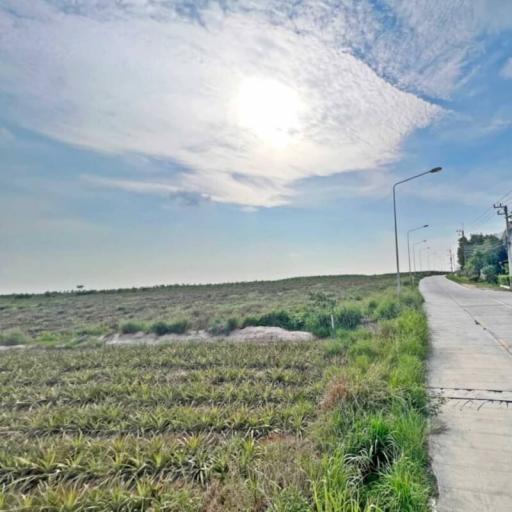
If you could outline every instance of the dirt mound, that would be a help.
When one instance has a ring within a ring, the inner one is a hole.
[[[160,336],[141,332],[133,334],[116,334],[105,337],[104,340],[107,345],[155,345],[174,342],[182,342],[195,341],[210,342],[222,340],[237,342],[257,341],[264,342],[295,341],[309,341],[315,339],[311,333],[302,331],[290,331],[277,327],[264,327],[247,327],[243,329],[238,329],[226,336],[214,336],[204,330],[194,331],[190,331],[184,334],[171,334]]]
[[[309,341],[314,339],[314,337],[311,333],[303,331],[288,331],[279,327],[267,327],[260,326],[256,327],[246,327],[246,328],[233,331],[226,339],[233,341]]]

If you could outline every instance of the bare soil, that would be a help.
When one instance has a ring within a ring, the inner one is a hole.
[[[160,336],[141,332],[133,334],[117,334],[106,336],[103,338],[107,345],[154,345],[175,342],[184,342],[195,341],[210,342],[222,340],[237,342],[259,341],[264,342],[303,341],[310,341],[316,338],[311,333],[303,331],[290,331],[277,327],[268,327],[258,326],[256,327],[249,327],[235,330],[227,336],[214,336],[204,330],[190,331],[184,334],[171,334]]]

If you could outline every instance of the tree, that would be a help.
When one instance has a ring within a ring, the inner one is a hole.
[[[507,256],[505,242],[500,238],[495,235],[472,234],[469,240],[464,238],[460,238],[458,251],[459,265],[462,258],[464,266],[460,265],[464,274],[469,278],[473,280],[485,279],[491,282],[495,282],[497,275],[504,272]]]
[[[461,270],[464,270],[465,264],[466,263],[465,252],[468,241],[466,237],[462,236],[463,237],[459,238],[457,252],[457,259]]]
[[[465,275],[470,279],[476,281],[480,279],[482,268],[486,265],[484,253],[478,249],[466,262],[464,270]]]

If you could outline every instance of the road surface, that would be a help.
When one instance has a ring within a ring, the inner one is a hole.
[[[432,351],[429,361],[429,385],[431,393],[443,397],[439,414],[434,421],[435,427],[429,442],[433,468],[438,482],[439,494],[436,505],[437,512],[512,512],[512,292],[487,290],[458,285],[439,275],[421,280],[420,289],[425,299],[431,334]]]

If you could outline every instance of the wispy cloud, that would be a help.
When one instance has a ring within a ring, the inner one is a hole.
[[[436,98],[449,98],[471,73],[471,68],[476,58],[481,56],[484,49],[483,35],[512,28],[512,3],[489,0],[389,0],[378,30],[374,35],[374,44],[368,53],[373,66],[382,76],[387,76],[398,86]]]
[[[505,63],[501,70],[501,76],[508,79],[512,79],[512,57],[505,62]]]
[[[443,113],[439,107],[417,96],[420,92],[436,97],[448,96],[460,79],[476,37],[484,28],[473,18],[478,1],[468,10],[463,2],[413,2],[388,1],[385,8],[377,11],[371,2],[281,2],[276,0],[212,3],[173,2],[136,0],[117,1],[7,0],[0,9],[0,92],[13,98],[5,114],[17,123],[69,143],[120,154],[139,154],[175,162],[187,171],[169,173],[165,180],[97,180],[107,186],[150,193],[198,195],[216,201],[259,207],[285,204],[295,198],[294,184],[312,176],[328,176],[345,171],[377,168],[399,158],[403,141],[415,130],[426,126]],[[297,122],[286,134],[286,145],[275,146],[239,121],[237,99],[246,80],[270,80],[298,97]],[[388,31],[390,22],[399,30]]]

